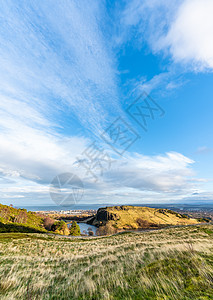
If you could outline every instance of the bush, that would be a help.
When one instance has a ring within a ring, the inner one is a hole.
[[[11,223],[5,224],[1,222],[0,223],[0,233],[13,232],[17,232],[34,233],[42,233],[46,232],[46,230],[38,227],[29,226],[25,224],[17,223]]]
[[[52,226],[55,222],[55,220],[49,217],[45,217],[44,220],[44,226],[46,230],[50,231],[52,227]]]
[[[87,232],[89,236],[93,236],[94,234],[91,227],[88,227]]]
[[[190,219],[186,214],[179,214],[183,217],[182,218]]]
[[[109,223],[104,226],[100,226],[96,231],[96,235],[100,236],[107,235],[115,234],[117,231],[117,229],[110,224]]]
[[[202,222],[205,223],[205,222],[209,223],[211,221],[207,218],[198,218],[198,220],[197,218],[198,222]]]
[[[22,210],[21,210],[18,215],[17,215],[13,218],[13,222],[18,223],[26,223],[28,218],[27,213],[26,211]]]
[[[141,218],[138,218],[136,221],[139,227],[142,228],[143,228],[158,227],[158,225],[153,223],[148,222],[148,221]]]

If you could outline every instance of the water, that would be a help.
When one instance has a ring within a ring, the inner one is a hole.
[[[88,229],[89,227],[92,232],[93,230],[93,233],[94,237],[96,234],[97,227],[95,227],[95,226],[84,223],[79,223],[77,224],[81,227],[80,228],[82,234],[84,230],[87,231],[88,231]]]
[[[77,205],[68,207],[56,206],[27,206],[23,205],[19,207],[14,206],[16,207],[14,208],[24,208],[28,210],[29,211],[50,211],[71,210],[96,210],[101,207],[105,207],[107,205],[90,204],[86,205],[86,204],[84,205]]]
[[[93,235],[96,236],[96,233],[97,227],[95,227],[95,226],[84,223],[76,223],[79,225],[81,233],[83,234],[84,232],[82,231],[86,231],[88,234],[88,232],[89,227],[92,232],[93,230]],[[69,224],[68,227],[72,225],[70,224]]]

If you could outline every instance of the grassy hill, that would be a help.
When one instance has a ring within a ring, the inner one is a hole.
[[[0,204],[0,232],[47,232],[44,227],[44,218],[33,212],[29,212],[25,209],[17,209],[13,207],[5,205]]]
[[[67,235],[71,234],[65,222],[61,221],[57,221],[51,218],[40,215],[34,212],[28,211],[25,209],[17,209],[13,207],[5,205],[0,204],[0,232],[15,232],[38,233],[44,233],[49,231],[58,234]]]
[[[194,225],[196,226],[161,229],[157,231],[128,233],[119,234],[114,236],[97,238],[67,238],[42,234],[10,233],[0,233],[0,299],[8,300],[15,299],[38,299],[47,300],[58,299],[63,300],[72,299],[91,300],[114,299],[160,300],[166,299],[170,300],[213,299],[213,225]]]
[[[167,209],[159,209],[146,207],[128,206],[114,206],[112,207],[100,208],[97,212],[96,216],[91,220],[91,224],[96,226],[100,226],[110,224],[118,229],[129,229],[146,228],[163,226],[168,225],[185,225],[196,224],[200,222],[198,220],[189,218],[185,215],[183,215]]]

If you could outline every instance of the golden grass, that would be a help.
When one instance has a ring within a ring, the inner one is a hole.
[[[137,221],[139,219],[143,220],[149,224],[154,224],[158,226],[161,225],[187,225],[200,223],[196,219],[190,218],[183,218],[180,214],[164,209],[158,209],[146,207],[128,206],[123,206],[123,208],[118,206],[114,206],[112,207],[107,207],[106,209],[109,215],[115,215],[114,220],[109,221],[107,222],[115,226],[119,229],[124,228],[129,229],[127,228],[132,228],[136,229],[140,227]],[[100,222],[95,222],[98,223]]]
[[[104,238],[76,239],[49,236],[45,234],[19,234],[19,238],[14,238],[16,234],[0,234],[0,299],[93,299],[211,299],[212,287],[212,272],[213,252],[212,225],[194,226],[179,228],[162,229],[157,231],[122,234]]]

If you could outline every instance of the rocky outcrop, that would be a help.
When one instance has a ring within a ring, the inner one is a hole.
[[[89,224],[96,226],[104,225],[109,221],[115,221],[120,219],[120,216],[117,214],[113,212],[110,212],[107,207],[103,208],[99,208],[96,215],[87,222]]]

